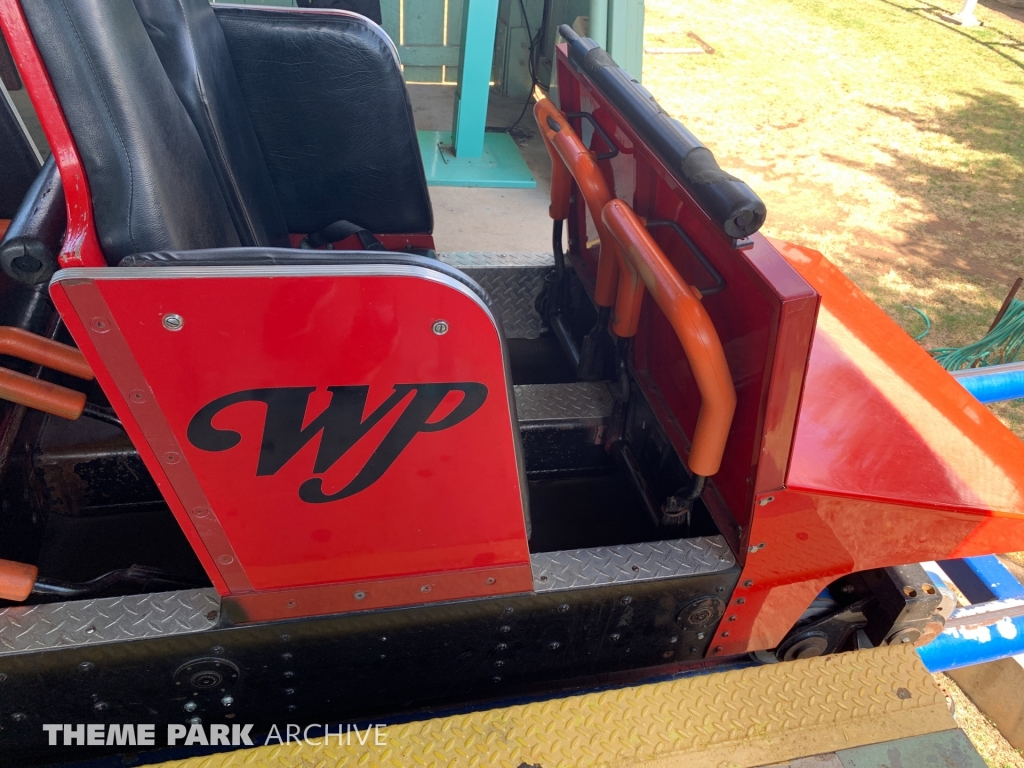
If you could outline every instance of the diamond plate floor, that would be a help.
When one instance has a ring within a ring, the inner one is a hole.
[[[330,766],[340,768],[453,768],[457,766],[569,768],[573,766],[672,768],[752,767],[955,729],[955,725],[941,693],[910,646],[899,646],[705,675],[390,726],[383,729],[383,743],[313,745],[277,744],[164,764],[168,768],[197,768]]]

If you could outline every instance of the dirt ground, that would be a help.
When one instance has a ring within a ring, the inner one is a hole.
[[[1010,286],[1024,267],[1024,9],[985,0],[975,10],[982,28],[955,27],[941,20],[941,15],[959,10],[961,0],[720,0],[680,3],[673,0],[647,0],[643,82],[667,111],[679,119],[710,147],[723,167],[748,182],[768,205],[764,234],[816,248],[838,265],[914,337],[926,327],[912,306],[928,314],[934,327],[921,343],[927,348],[964,345],[983,337]],[[1024,756],[1010,745],[949,678],[938,676],[955,706],[957,719],[990,767],[1024,768]],[[992,406],[1004,422],[1024,439],[1024,400]],[[712,46],[714,54],[653,53],[652,49],[695,48],[690,31]]]
[[[909,0],[718,0],[704,4],[648,0],[644,48],[693,48],[692,31],[714,48],[714,54],[645,54],[643,81],[667,111],[678,117],[715,152],[722,166],[747,181],[768,205],[765,234],[817,248],[834,261],[913,336],[925,330],[914,306],[929,314],[934,328],[922,342],[926,347],[961,346],[983,336],[1014,278],[1024,271],[1024,55],[1024,11],[990,0],[976,9],[984,27],[971,29],[947,25],[939,16],[959,9],[959,0],[916,2]],[[1024,438],[1024,405],[1015,402],[993,409]]]

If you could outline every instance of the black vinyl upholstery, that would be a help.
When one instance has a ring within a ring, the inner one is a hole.
[[[98,236],[108,261],[115,263],[123,256],[140,251],[238,246],[240,242],[199,134],[172,87],[131,0],[33,0],[22,5],[69,124],[89,180]]]
[[[220,25],[208,1],[134,0],[135,6],[168,77],[210,154],[220,187],[242,245],[288,245],[288,231],[259,145],[252,127]]]
[[[338,220],[348,220],[377,234],[432,232],[432,212],[410,104],[394,46],[384,31],[363,17],[342,11],[320,10],[298,11],[266,7],[213,6],[221,23],[240,84],[290,231],[314,232]]]
[[[392,43],[378,27],[365,18],[339,11],[273,10],[219,7],[216,16],[206,0],[32,0],[21,3],[69,124],[89,180],[98,235],[109,264],[137,252],[284,245],[289,231],[309,234],[342,218],[377,233],[430,232],[432,217],[409,104]]]
[[[13,106],[4,94],[0,93],[0,219],[12,219],[22,200],[39,172],[40,164]]]

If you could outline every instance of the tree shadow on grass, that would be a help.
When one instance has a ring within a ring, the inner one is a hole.
[[[1024,270],[1024,225],[1021,221],[1024,201],[1024,107],[1004,93],[980,91],[972,93],[951,94],[964,100],[961,106],[924,115],[897,107],[870,105],[874,110],[913,125],[926,151],[910,152],[891,147],[878,147],[891,158],[891,163],[869,163],[838,155],[826,155],[830,161],[873,175],[901,197],[915,202],[921,215],[894,227],[905,234],[905,242],[884,244],[907,257],[1005,286]],[[891,260],[889,254],[866,248],[857,257],[874,262],[883,274]]]

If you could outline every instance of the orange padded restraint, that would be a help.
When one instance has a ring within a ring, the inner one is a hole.
[[[64,418],[73,420],[80,417],[86,404],[86,394],[0,367],[0,398]],[[0,327],[0,354],[18,358],[87,380],[94,378],[90,367],[81,352],[73,347],[13,327]]]
[[[591,152],[583,144],[570,125],[565,115],[549,99],[543,99],[535,105],[534,111],[538,126],[552,162],[552,174],[550,215],[556,221],[568,218],[572,179],[579,186],[596,226],[601,243],[594,298],[595,303],[603,308],[615,305],[619,268],[619,258],[614,240],[609,236],[601,218],[601,211],[612,197],[604,176]]]
[[[7,560],[0,559],[0,599],[18,602],[24,601],[30,595],[38,575],[38,568],[35,566]]]
[[[642,222],[623,200],[614,199],[605,206],[601,218],[622,254],[626,273],[621,283],[628,283],[631,271],[639,278],[669,321],[682,345],[700,392],[702,401],[687,463],[694,475],[713,476],[719,469],[736,407],[736,393],[720,339],[696,291],[684,282],[658,246]],[[642,291],[636,301],[627,303],[617,302],[615,312],[635,333],[642,302]]]

